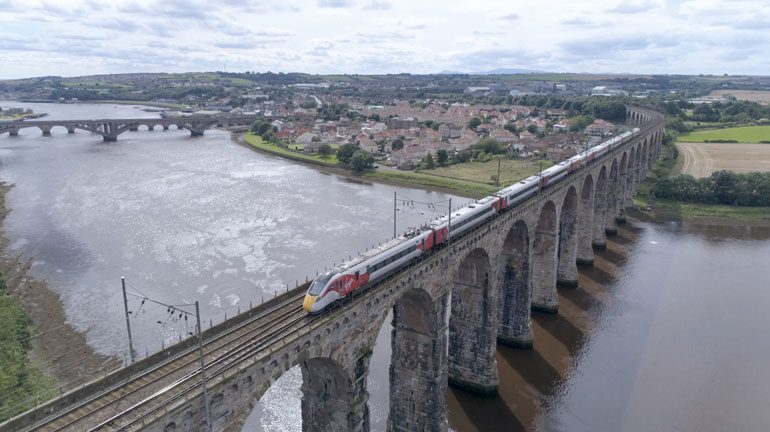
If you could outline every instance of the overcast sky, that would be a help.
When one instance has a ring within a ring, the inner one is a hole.
[[[770,0],[762,0],[610,1],[588,0],[339,0],[149,0],[128,2],[87,0],[0,0],[0,79],[50,75],[74,76],[102,73],[208,71],[212,70],[329,73],[433,73],[447,70],[469,72],[513,68],[568,72],[770,74]]]

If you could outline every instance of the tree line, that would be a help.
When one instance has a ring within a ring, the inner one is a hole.
[[[653,188],[654,195],[658,198],[705,204],[717,204],[750,207],[761,207],[770,206],[770,172],[737,173],[730,171],[723,170],[715,172],[709,177],[697,179],[690,175],[681,175],[658,179]]]

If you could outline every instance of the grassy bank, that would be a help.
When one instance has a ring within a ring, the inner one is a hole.
[[[37,401],[45,401],[57,393],[54,379],[48,376],[30,362],[29,352],[32,348],[32,339],[33,329],[30,319],[15,298],[9,294],[5,280],[0,274],[0,422],[19,414],[35,406]]]
[[[654,200],[650,211],[646,210],[649,199],[641,194],[635,198],[640,205],[642,213],[653,219],[679,221],[708,221],[729,220],[746,222],[763,221],[770,223],[770,207],[744,207],[732,206],[699,204],[665,200]]]
[[[265,142],[258,136],[248,133],[244,137],[245,142],[250,146],[260,151],[292,160],[317,166],[326,170],[360,180],[441,191],[467,197],[478,198],[489,195],[500,188],[490,184],[462,179],[433,175],[425,171],[419,172],[404,171],[387,169],[375,169],[359,174],[339,165],[336,157],[332,155],[325,157],[315,154],[307,154],[283,148]]]
[[[678,136],[678,140],[684,142],[700,142],[726,140],[736,141],[740,143],[757,143],[761,141],[770,141],[770,126],[748,126],[740,127],[719,129],[701,130],[695,131]]]

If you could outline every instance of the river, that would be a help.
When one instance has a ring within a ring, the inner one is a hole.
[[[172,303],[201,301],[203,320],[218,321],[300,282],[327,266],[392,235],[393,190],[416,201],[442,202],[450,198],[445,194],[357,182],[254,152],[231,142],[229,134],[215,130],[193,140],[186,131],[141,131],[122,134],[117,143],[102,144],[101,137],[81,131],[69,136],[64,129],[53,129],[51,137],[41,137],[39,130],[27,129],[17,138],[0,135],[0,178],[16,185],[6,199],[12,211],[5,222],[6,235],[12,240],[12,252],[35,258],[34,273],[60,294],[69,320],[99,352],[124,357],[128,354],[119,277],[126,276],[129,290]],[[690,430],[759,429],[770,422],[770,414],[762,409],[770,382],[770,339],[763,335],[768,326],[770,235],[768,228],[702,226],[635,222],[624,227],[599,256],[594,268],[581,270],[580,288],[560,290],[561,310],[557,316],[534,314],[535,350],[498,349],[501,396],[481,399],[452,388],[449,393],[450,423],[457,431],[534,429],[541,430]],[[296,367],[273,385],[248,420],[245,430],[300,430],[299,371]],[[136,344],[140,355],[191,331],[193,326],[129,295]],[[387,417],[390,327],[385,324],[375,347],[369,380],[372,430],[383,430]],[[18,104],[2,102],[2,106],[25,106],[57,118],[156,117],[135,107],[109,104]],[[432,217],[432,209],[401,205],[399,231]]]

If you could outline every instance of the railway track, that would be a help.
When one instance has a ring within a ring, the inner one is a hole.
[[[90,430],[94,424],[101,424],[115,415],[157,394],[168,387],[193,380],[199,380],[199,354],[196,346],[157,365],[90,398],[80,402],[33,426],[27,430],[51,432]],[[303,292],[284,300],[225,332],[204,340],[204,359],[207,376],[213,376],[220,372],[210,372],[221,364],[220,358],[230,358],[232,352],[241,347],[263,340],[265,334],[274,334],[276,328],[283,328],[287,322],[294,322],[291,317],[306,318],[306,314],[300,309]]]

